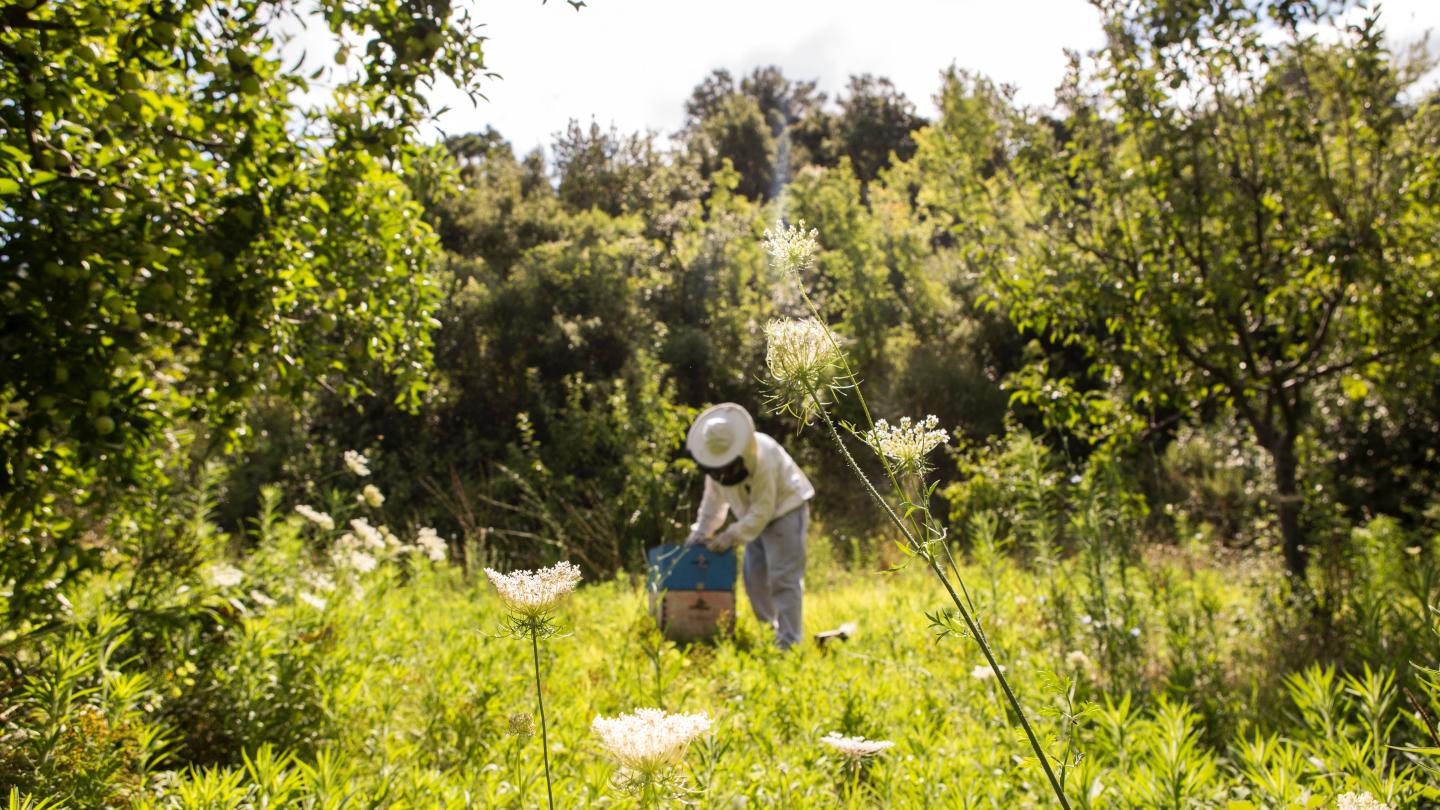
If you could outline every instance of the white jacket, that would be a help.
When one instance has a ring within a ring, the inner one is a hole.
[[[698,540],[711,537],[723,524],[728,512],[734,513],[737,520],[715,538],[715,546],[727,548],[747,543],[756,538],[770,522],[800,507],[814,495],[813,487],[803,472],[785,450],[767,434],[756,432],[751,446],[742,453],[749,476],[735,487],[722,485],[705,475],[703,494],[696,521],[691,527],[691,539]]]

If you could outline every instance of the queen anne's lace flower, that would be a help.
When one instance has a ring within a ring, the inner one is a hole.
[[[439,536],[435,529],[423,526],[419,531],[416,541],[416,545],[423,550],[431,561],[442,562],[447,558],[447,549],[445,541]]]
[[[972,669],[971,676],[978,680],[990,680],[996,676],[995,670],[988,664],[979,664]],[[999,670],[1002,674],[1005,670],[1005,666],[1000,666]]]
[[[1338,796],[1336,800],[1337,810],[1390,810],[1390,806],[1376,799],[1369,792],[1348,793]]]
[[[670,714],[660,709],[642,708],[631,713],[612,718],[597,716],[592,723],[592,729],[612,757],[622,766],[641,773],[650,774],[662,768],[677,766],[681,762],[689,743],[709,730],[711,722],[707,714]]]
[[[276,606],[276,601],[268,595],[261,591],[256,589],[249,590],[249,598],[258,605],[267,608]]]
[[[890,741],[876,740],[868,740],[861,736],[852,737],[840,735],[834,731],[822,738],[821,742],[831,747],[847,758],[854,759],[859,759],[877,755],[890,748],[895,744]]]
[[[805,230],[805,224],[802,219],[798,224],[785,227],[778,221],[774,229],[765,231],[765,249],[770,256],[775,267],[786,272],[798,272],[808,269],[813,262],[813,257],[818,248],[818,230]]]
[[[364,546],[377,551],[384,550],[386,546],[383,530],[375,528],[363,518],[359,518],[350,520],[350,526],[359,540]]]
[[[1065,660],[1068,667],[1075,670],[1085,670],[1089,668],[1091,660],[1083,651],[1075,650],[1068,653]]]
[[[338,552],[335,556],[337,564],[353,569],[358,573],[368,573],[377,567],[378,562],[374,556],[358,549],[346,549]]]
[[[357,451],[347,450],[344,454],[344,462],[347,468],[353,473],[358,476],[364,477],[369,476],[371,471],[368,466],[368,459]]]
[[[547,613],[575,588],[582,577],[578,567],[567,561],[563,561],[553,566],[533,571],[525,570],[503,574],[486,567],[485,571],[507,609],[517,616],[527,618],[537,618]]]
[[[826,329],[816,318],[780,319],[770,321],[765,328],[767,343],[767,366],[772,376],[783,382],[811,383],[818,387],[839,367],[841,358],[839,352]]]
[[[333,519],[330,515],[312,508],[308,505],[300,504],[295,507],[295,511],[307,520],[327,531],[331,531],[336,527]]]
[[[318,572],[312,572],[305,576],[306,582],[314,588],[322,592],[333,592],[336,588],[334,580],[326,574]]]
[[[774,384],[773,397],[780,407],[808,420],[819,405],[814,401],[835,385],[834,381],[842,370],[843,358],[835,341],[821,322],[813,318],[772,320],[765,328],[767,343],[766,365]]]
[[[889,460],[903,472],[922,473],[929,470],[925,458],[928,453],[949,441],[949,433],[940,427],[938,417],[930,415],[920,422],[913,422],[910,417],[903,417],[897,425],[890,425],[885,419],[877,420],[873,430],[865,432],[862,437],[877,453]]]
[[[305,591],[301,591],[298,595],[299,600],[308,605],[318,610],[324,610],[327,603],[325,599]]]
[[[211,586],[217,588],[231,588],[239,585],[243,580],[244,576],[243,572],[231,565],[223,563],[216,563],[208,566],[205,570],[205,577]]]
[[[374,484],[368,484],[363,489],[359,497],[366,504],[372,508],[378,508],[382,506],[385,501],[385,497],[379,489]]]

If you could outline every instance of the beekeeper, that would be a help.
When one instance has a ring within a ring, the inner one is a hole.
[[[691,426],[687,438],[687,449],[705,474],[703,496],[687,544],[702,543],[715,552],[747,545],[742,559],[745,588],[758,620],[775,628],[778,647],[787,648],[801,639],[802,631],[802,603],[808,521],[808,501],[815,494],[812,484],[787,452],[770,436],[756,431],[750,414],[739,404],[725,403],[706,409]],[[735,520],[722,530],[727,513],[733,513]]]

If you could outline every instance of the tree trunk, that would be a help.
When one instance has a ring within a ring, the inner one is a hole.
[[[1271,452],[1274,465],[1277,502],[1277,513],[1282,541],[1282,548],[1286,566],[1291,575],[1303,583],[1305,579],[1309,556],[1301,523],[1302,496],[1299,490],[1298,469],[1296,454],[1296,431],[1286,429],[1277,437]]]

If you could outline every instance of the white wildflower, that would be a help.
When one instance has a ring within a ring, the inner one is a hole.
[[[1388,805],[1376,799],[1369,792],[1349,793],[1340,795],[1336,799],[1337,810],[1392,810]]]
[[[332,578],[322,573],[316,572],[312,572],[306,576],[306,580],[314,589],[324,592],[333,592],[336,586]]]
[[[780,407],[808,420],[818,406],[814,399],[833,386],[833,380],[841,370],[843,360],[840,350],[824,325],[815,318],[772,320],[765,328],[767,343],[766,365],[774,383],[773,397]]]
[[[1421,554],[1423,550],[1422,547],[1417,545],[1418,546],[1410,546],[1405,548],[1405,554],[1412,556],[1417,556]]]
[[[707,714],[670,714],[660,709],[640,708],[629,714],[623,714],[613,718],[597,716],[592,723],[592,729],[608,752],[620,765],[643,774],[652,774],[662,768],[677,766],[681,763],[688,746],[692,741],[709,730],[711,721]]]
[[[368,466],[369,460],[363,455],[356,451],[348,450],[344,454],[344,462],[346,467],[353,473],[358,476],[363,477],[369,476],[371,471]]]
[[[382,535],[385,545],[389,548],[398,550],[402,548],[404,544],[399,539],[387,526],[382,526],[378,528]]]
[[[329,515],[304,504],[300,504],[295,507],[295,511],[307,520],[325,530],[330,531],[334,530],[335,526],[333,518]]]
[[[767,366],[772,376],[781,381],[811,382],[818,386],[827,380],[829,374],[840,366],[840,354],[826,327],[816,318],[780,319],[770,321],[765,328],[767,343]]]
[[[1066,664],[1070,669],[1079,670],[1088,670],[1091,664],[1090,658],[1082,651],[1078,650],[1074,650],[1067,654],[1066,659]]]
[[[486,567],[485,571],[507,609],[519,616],[532,619],[542,616],[558,604],[560,600],[574,590],[581,577],[579,568],[566,560],[553,566],[533,571],[523,570],[504,575]]]
[[[894,742],[879,740],[868,740],[861,736],[852,737],[840,735],[834,731],[822,738],[821,742],[831,747],[847,758],[854,759],[859,759],[877,755],[894,746]]]
[[[268,608],[276,606],[276,601],[272,598],[260,590],[252,589],[248,594],[251,600],[260,606]]]
[[[996,675],[995,670],[988,664],[981,664],[974,667],[971,672],[971,676],[976,679],[983,681],[993,679]],[[1005,673],[1005,668],[1003,665],[999,667],[999,673]]]
[[[244,577],[243,572],[231,565],[223,563],[216,563],[208,565],[204,572],[205,579],[214,588],[231,588],[239,585]]]
[[[354,532],[365,546],[374,550],[383,550],[386,546],[383,532],[370,524],[363,517],[350,520],[350,525]]]
[[[358,500],[371,507],[377,509],[381,507],[385,501],[385,497],[379,489],[374,484],[367,484],[362,491],[357,497]]]
[[[440,537],[435,529],[423,526],[420,530],[415,544],[425,552],[429,559],[435,562],[443,562],[447,556],[447,548],[445,540]]]
[[[327,603],[325,599],[305,591],[301,591],[297,597],[306,604],[318,610],[324,610]]]
[[[337,562],[354,570],[358,573],[368,573],[376,568],[378,564],[377,560],[370,554],[357,550],[349,550],[338,557]]]
[[[880,455],[895,464],[901,472],[923,473],[929,470],[925,458],[932,450],[949,442],[949,433],[940,427],[938,417],[929,414],[923,421],[915,422],[909,417],[902,417],[897,425],[891,425],[884,419],[877,420],[873,430],[864,433],[861,438]]]
[[[803,219],[798,224],[787,227],[777,221],[774,230],[767,229],[764,234],[766,251],[770,255],[773,266],[785,272],[800,272],[812,266],[814,254],[818,251],[818,231],[811,229],[807,231]]]

